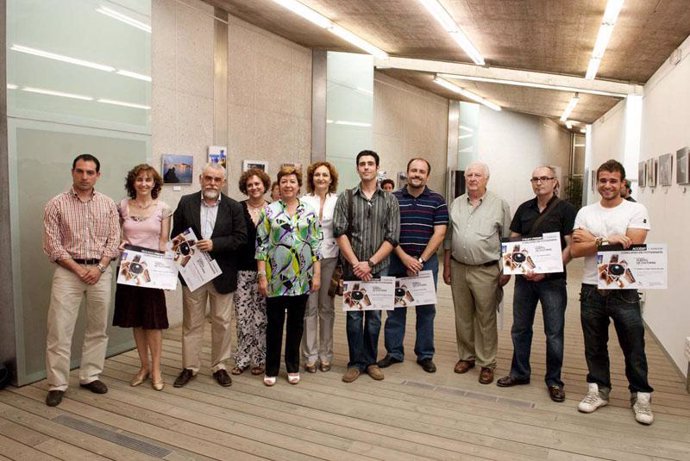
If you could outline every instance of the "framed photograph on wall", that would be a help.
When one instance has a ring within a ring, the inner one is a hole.
[[[676,180],[677,184],[690,184],[690,150],[687,146],[680,149],[676,152]]]
[[[227,169],[227,146],[208,146],[208,159],[209,163],[217,163]]]
[[[162,154],[162,168],[164,184],[192,184],[193,178],[193,155]]]
[[[252,160],[244,160],[243,163],[243,171],[246,171],[253,168],[259,169],[265,172],[267,172],[268,168],[268,162],[264,161]]]
[[[638,186],[641,187],[646,187],[646,165],[647,165],[645,161],[642,161],[638,163]]]
[[[401,171],[397,173],[397,188],[400,189],[407,186],[408,179],[407,176],[406,172]]]
[[[655,158],[651,158],[647,160],[647,186],[652,188],[656,187],[657,183],[657,163]]]
[[[658,161],[659,177],[659,186],[672,186],[672,176],[673,158],[673,154],[668,153],[660,156]]]

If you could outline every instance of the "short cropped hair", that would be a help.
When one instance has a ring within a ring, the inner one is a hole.
[[[621,176],[621,180],[625,180],[625,169],[623,165],[619,162],[613,159],[610,159],[604,163],[597,169],[597,173],[596,177],[598,182],[600,172],[604,171],[612,173],[615,172],[619,172]]]
[[[338,181],[338,175],[337,171],[334,166],[330,163],[325,161],[320,161],[312,164],[308,167],[307,172],[307,191],[312,193],[315,189],[313,178],[315,172],[319,167],[324,166],[328,169],[332,180],[328,192],[335,193],[337,189]]]
[[[359,152],[356,157],[356,165],[360,164],[359,163],[360,158],[364,156],[370,156],[374,157],[376,166],[378,167],[380,162],[380,159],[378,154],[372,150],[364,150],[360,152]]]
[[[242,173],[239,179],[238,186],[241,193],[248,195],[246,184],[248,180],[254,176],[256,176],[260,179],[264,186],[265,192],[269,191],[269,188],[271,184],[270,178],[266,172],[260,169],[256,168],[251,168]]]
[[[298,169],[293,166],[283,166],[280,170],[277,175],[277,182],[280,183],[282,177],[290,175],[295,175],[297,179],[299,187],[303,186],[302,185],[302,174]]]
[[[136,179],[140,174],[145,173],[151,176],[154,180],[154,185],[151,191],[151,195],[154,200],[158,197],[163,185],[163,180],[159,173],[151,165],[145,164],[139,164],[133,168],[127,173],[125,185],[128,195],[132,199],[136,198],[136,190],[134,184]]]
[[[427,173],[430,174],[431,172],[431,166],[429,161],[423,158],[419,157],[415,158],[413,158],[408,162],[406,171],[409,171],[410,166],[412,162],[417,161],[422,161],[426,163],[428,168],[428,169]]]
[[[73,171],[76,167],[76,163],[81,160],[84,161],[90,161],[95,163],[96,167],[96,172],[100,172],[100,161],[94,156],[90,154],[80,154],[73,160],[72,169]]]

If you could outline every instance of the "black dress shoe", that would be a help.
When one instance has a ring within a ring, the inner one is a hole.
[[[437,369],[431,358],[425,358],[427,359],[418,360],[417,362],[422,368],[425,372],[430,373],[435,373]]]
[[[87,389],[94,393],[99,394],[104,394],[108,392],[108,388],[101,380],[96,380],[86,384],[80,384],[80,387]]]
[[[499,379],[497,382],[497,387],[511,387],[517,385],[525,385],[530,383],[530,378],[523,379],[519,379],[513,377],[509,375]]]
[[[383,359],[377,362],[378,367],[381,368],[386,368],[396,363],[401,363],[402,361],[387,354]]]
[[[184,386],[190,381],[196,377],[191,369],[184,368],[178,376],[174,382],[173,387],[179,388]]]
[[[552,385],[548,387],[548,389],[549,395],[552,401],[557,402],[559,403],[564,401],[565,399],[565,393],[563,387],[564,386],[556,385]]]
[[[232,385],[232,380],[230,376],[225,369],[220,369],[213,373],[213,376],[218,383],[220,385],[224,387],[228,387]]]
[[[65,392],[64,391],[56,390],[50,390],[46,398],[46,405],[50,407],[54,407],[58,406],[61,402],[63,398]]]

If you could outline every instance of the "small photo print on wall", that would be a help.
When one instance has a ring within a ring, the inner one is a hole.
[[[397,172],[397,188],[400,189],[407,186],[408,179],[407,176],[406,172]]]
[[[646,169],[647,165],[646,161],[643,161],[638,163],[638,186],[641,187],[646,187]]]
[[[673,156],[671,153],[660,155],[658,163],[659,165],[659,186],[672,186],[672,178]]]
[[[162,165],[163,179],[165,184],[191,184],[193,179],[193,155],[164,154],[162,157]]]
[[[655,158],[651,158],[647,160],[647,187],[655,188],[657,184],[657,164]]]
[[[227,146],[208,146],[208,159],[209,163],[216,163],[222,166],[227,169]]]
[[[676,161],[677,165],[676,172],[676,180],[677,184],[690,184],[690,150],[687,146],[680,149],[676,152]]]
[[[268,171],[268,164],[266,161],[252,160],[244,160],[243,163],[243,171],[246,171],[250,169],[255,168],[263,171],[266,172]]]

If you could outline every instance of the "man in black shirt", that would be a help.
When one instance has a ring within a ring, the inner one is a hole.
[[[564,385],[560,378],[563,359],[565,311],[567,300],[565,265],[571,260],[569,248],[576,212],[574,206],[567,202],[559,199],[554,192],[558,183],[554,168],[545,166],[535,169],[530,180],[536,197],[520,205],[511,223],[511,237],[519,238],[538,237],[550,232],[560,232],[564,271],[559,273],[545,274],[527,273],[516,277],[513,304],[513,325],[511,331],[514,349],[510,374],[496,381],[499,387],[509,387],[530,382],[530,358],[533,329],[532,329],[537,303],[541,301],[547,347],[545,380],[551,399],[556,402],[563,402],[565,398]]]

